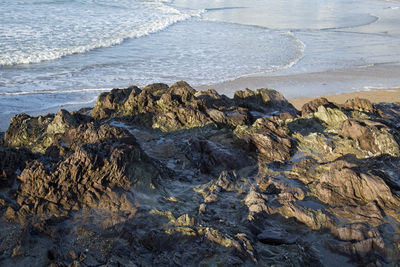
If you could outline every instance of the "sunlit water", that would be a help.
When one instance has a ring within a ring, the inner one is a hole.
[[[165,1],[111,0],[0,0],[0,107],[1,129],[12,115],[21,112],[36,113],[53,108],[58,108],[70,105],[91,105],[100,92],[111,88],[160,82],[170,83],[183,79],[195,86],[255,75],[280,75],[316,72],[338,69],[400,62],[400,3],[387,1],[341,0],[299,0],[291,1],[277,0],[235,1],[187,0]]]

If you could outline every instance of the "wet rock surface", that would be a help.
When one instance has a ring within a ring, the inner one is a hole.
[[[200,265],[221,266],[393,266],[399,263],[400,189],[400,104],[374,104],[362,99],[352,99],[341,106],[322,98],[307,103],[299,113],[277,91],[267,89],[237,91],[233,99],[218,94],[215,90],[197,91],[183,81],[172,85],[153,84],[141,89],[134,86],[101,94],[89,115],[87,110],[72,113],[62,110],[56,114],[34,117],[23,114],[14,117],[0,144],[0,266],[196,266]]]

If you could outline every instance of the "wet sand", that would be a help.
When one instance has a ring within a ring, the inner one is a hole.
[[[369,99],[372,103],[389,102],[400,102],[400,64],[377,64],[363,67],[356,67],[345,69],[340,69],[321,72],[277,75],[273,73],[255,76],[240,77],[234,80],[215,84],[194,87],[198,90],[203,90],[209,88],[213,88],[222,94],[232,97],[235,90],[266,88],[275,89],[284,95],[297,109],[301,109],[303,104],[317,97],[325,97],[329,100],[341,104],[348,99],[357,97]]]
[[[356,67],[309,73],[268,73],[255,76],[244,76],[231,81],[194,87],[198,90],[213,88],[220,93],[232,97],[235,91],[247,88],[251,89],[268,88],[274,89],[278,91],[288,99],[294,99],[308,97],[314,97],[374,90],[379,89],[396,88],[400,88],[400,64],[378,64],[364,67]]]

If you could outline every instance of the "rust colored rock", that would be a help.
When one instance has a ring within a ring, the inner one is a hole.
[[[316,112],[320,106],[322,106],[332,108],[338,108],[335,104],[327,100],[326,98],[322,97],[320,98],[318,98],[314,99],[307,103],[302,106],[301,112],[302,116],[304,116],[308,114]]]
[[[361,149],[369,151],[373,153],[377,153],[379,150],[379,148],[375,141],[375,139],[372,128],[367,126],[366,124],[360,121],[354,120],[346,120],[343,124],[342,128],[339,132],[339,135],[353,139],[358,141]]]
[[[358,98],[348,99],[344,104],[344,108],[354,110],[356,110],[369,113],[375,113],[376,111],[374,107],[370,101],[366,99]]]

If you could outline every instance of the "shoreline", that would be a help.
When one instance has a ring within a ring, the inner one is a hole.
[[[346,100],[356,98],[356,97],[361,98],[368,99],[371,103],[375,104],[382,103],[391,103],[400,102],[400,88],[388,88],[384,89],[380,89],[364,91],[358,91],[347,93],[332,94],[322,95],[307,97],[301,97],[289,98],[283,95],[297,110],[301,110],[302,106],[306,103],[314,99],[318,98],[323,97],[334,103],[339,104],[344,104]],[[91,105],[64,105],[59,107],[55,107],[47,109],[40,111],[30,112],[27,114],[34,116],[44,115],[50,113],[57,113],[61,109],[65,109],[71,112],[74,110],[78,110],[84,108],[93,108],[93,104]],[[0,123],[0,132],[4,132],[8,129],[9,125],[9,120],[5,123]],[[259,89],[263,87],[259,87],[257,88],[251,88],[254,89]],[[237,90],[242,90],[247,87],[242,88]],[[205,88],[201,88],[201,90],[206,90]],[[277,91],[281,93],[278,89]]]
[[[312,73],[288,74],[274,74],[240,77],[234,80],[218,83],[193,86],[196,90],[205,90],[212,88],[221,94],[232,97],[235,91],[242,90],[246,88],[253,89],[268,88],[273,89],[279,92],[298,109],[306,102],[319,97],[324,97],[339,104],[350,98],[358,97],[369,99],[372,103],[387,102],[400,102],[400,91],[392,88],[400,88],[400,82],[398,75],[400,72],[400,64],[378,64],[365,67],[356,67],[345,69],[341,69]],[[61,109],[65,109],[69,111],[78,110],[81,108],[93,107],[94,103],[79,105],[69,105],[67,104],[41,110],[29,111],[25,113],[36,116],[51,113],[56,113]],[[17,114],[0,114],[0,131],[4,131],[8,130],[10,118]]]
[[[291,99],[317,97],[331,95],[392,88],[400,88],[400,82],[399,78],[400,68],[400,64],[379,64],[368,66],[353,67],[317,72],[295,73],[273,73],[241,77],[225,82],[195,86],[196,90],[205,90],[211,88],[222,94],[232,98],[234,91],[241,90],[246,88],[251,89],[268,88],[276,90],[282,94],[287,99]]]

